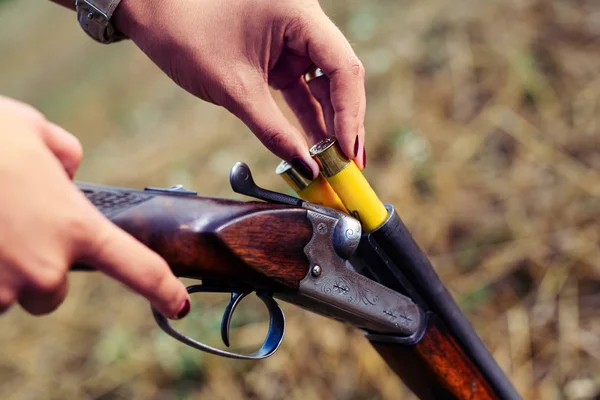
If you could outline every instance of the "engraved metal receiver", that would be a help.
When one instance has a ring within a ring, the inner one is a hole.
[[[362,233],[360,221],[340,211],[293,198],[258,187],[254,182],[249,167],[244,163],[238,162],[233,167],[230,176],[232,189],[238,193],[256,197],[262,200],[287,204],[294,202],[307,210],[308,217],[313,226],[313,236],[304,249],[310,264],[309,272],[301,282],[297,293],[274,293],[276,297],[329,317],[343,320],[368,331],[405,337],[416,335],[423,326],[423,313],[411,299],[361,275],[348,260],[355,252],[359,245]]]

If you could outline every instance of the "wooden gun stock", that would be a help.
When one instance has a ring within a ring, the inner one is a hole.
[[[306,216],[306,210],[260,202],[247,202],[199,197],[185,192],[162,190],[147,190],[143,191],[85,184],[77,184],[89,200],[114,223],[163,257],[171,267],[176,276],[200,279],[217,280],[225,285],[234,286],[239,282],[271,290],[295,289],[308,272],[308,263],[303,251],[312,234],[312,227]],[[90,270],[92,266],[76,265],[72,270]]]
[[[397,343],[369,338],[373,346],[393,370],[420,399],[425,400],[454,399],[467,399],[490,400],[499,398],[488,382],[452,336],[435,316],[431,315],[428,319],[426,328],[422,336],[414,343]]]

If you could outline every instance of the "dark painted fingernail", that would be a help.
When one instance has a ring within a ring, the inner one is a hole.
[[[312,170],[304,160],[303,160],[299,157],[295,157],[291,162],[292,167],[303,176],[308,180],[312,180],[313,178],[313,174]]]
[[[366,150],[363,146],[363,168],[366,168],[367,161],[366,156]]]
[[[359,137],[357,136],[355,140],[354,147],[354,158],[356,159],[358,157],[359,147]]]
[[[182,305],[180,309],[175,318],[176,319],[178,320],[184,318],[189,312],[191,307],[189,299],[186,299]]]

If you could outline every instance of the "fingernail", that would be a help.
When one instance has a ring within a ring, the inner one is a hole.
[[[180,308],[175,318],[176,319],[178,320],[183,318],[189,313],[191,306],[189,299],[186,299]]]
[[[357,135],[355,140],[354,147],[354,158],[356,159],[358,157],[359,147],[359,138]]]
[[[366,150],[363,146],[363,168],[366,168],[367,161],[366,156]]]
[[[291,162],[292,167],[303,176],[308,180],[312,180],[313,178],[313,174],[312,170],[304,160],[303,160],[299,157],[295,157]]]

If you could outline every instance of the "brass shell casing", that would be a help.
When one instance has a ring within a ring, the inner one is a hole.
[[[338,196],[323,176],[318,176],[315,180],[310,181],[303,177],[286,162],[282,161],[276,168],[276,174],[282,177],[285,182],[297,193],[300,198],[309,202],[326,206],[347,213],[348,212]]]
[[[311,154],[315,157],[321,168],[321,173],[337,194],[348,211],[361,222],[364,231],[369,232],[380,226],[388,218],[388,212],[385,207],[354,162],[346,158],[337,144],[335,138],[330,137],[314,145],[310,150]]]
[[[337,144],[336,138],[329,137],[314,145],[310,150],[310,154],[315,158],[321,169],[321,173],[327,178],[335,175],[340,172],[350,164],[351,162],[343,153]]]
[[[296,193],[304,189],[310,185],[312,181],[305,178],[302,175],[292,168],[292,166],[285,161],[281,161],[281,163],[277,167],[275,171],[277,175],[281,176],[283,179]]]

